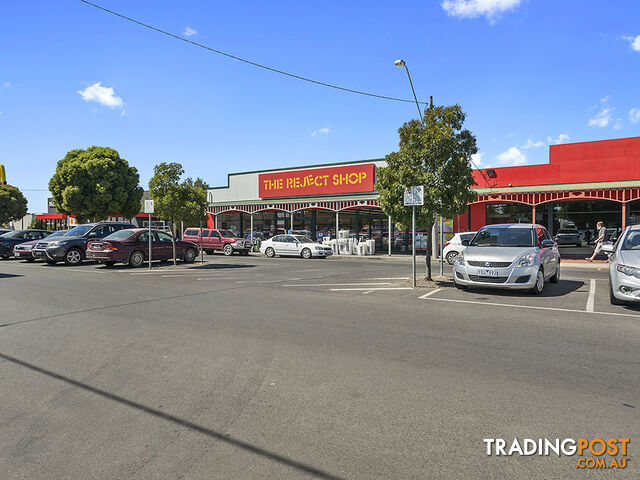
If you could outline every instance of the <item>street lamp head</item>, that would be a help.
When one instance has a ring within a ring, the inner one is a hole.
[[[394,62],[394,64],[399,68],[404,67],[406,65],[404,60],[400,59],[399,59]]]

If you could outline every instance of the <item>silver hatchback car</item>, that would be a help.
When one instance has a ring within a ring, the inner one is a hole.
[[[499,224],[486,226],[479,230],[462,253],[457,258],[453,266],[455,287],[464,288],[471,286],[529,290],[533,294],[541,295],[546,281],[557,282],[560,277],[560,257],[557,245],[543,226],[535,224]]]
[[[609,271],[610,281],[610,300],[613,305],[622,304],[626,302],[640,302],[640,224],[626,228],[619,238],[615,245],[603,245],[602,251],[611,254],[610,259]]]

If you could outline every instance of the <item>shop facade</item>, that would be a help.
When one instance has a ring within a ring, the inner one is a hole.
[[[550,146],[549,162],[545,164],[474,170],[476,198],[468,207],[468,212],[453,219],[454,232],[473,231],[487,224],[536,222],[546,226],[553,234],[563,228],[578,228],[586,238],[592,236],[597,221],[603,220],[608,228],[617,229],[640,222],[640,137]],[[398,230],[391,218],[380,209],[374,187],[376,169],[386,164],[381,158],[373,160],[228,174],[228,185],[208,190],[208,207],[209,225],[232,230],[244,237],[265,238],[289,231],[305,234],[315,240],[325,237],[336,238],[336,231],[348,230],[351,237],[375,240],[376,253],[410,252],[411,232]],[[419,250],[425,250],[424,232],[419,232],[416,239]]]

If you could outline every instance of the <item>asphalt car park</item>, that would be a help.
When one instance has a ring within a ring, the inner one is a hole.
[[[476,478],[487,466],[483,437],[547,437],[597,434],[636,438],[640,433],[636,415],[640,402],[637,344],[640,340],[640,310],[608,304],[607,265],[564,266],[560,283],[546,285],[541,296],[479,288],[460,291],[448,283],[436,289],[406,287],[411,265],[407,258],[389,259],[332,258],[320,260],[252,255],[227,257],[218,254],[189,265],[153,264],[151,269],[88,263],[69,268],[12,260],[0,262],[0,284],[3,293],[0,331],[0,417],[12,420],[0,427],[0,457],[9,478],[357,478]],[[492,478],[570,478],[576,470],[574,458],[502,462],[490,457]]]

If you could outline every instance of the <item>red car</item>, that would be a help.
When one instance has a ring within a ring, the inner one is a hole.
[[[234,233],[229,230],[215,229],[188,228],[184,231],[183,240],[193,242],[199,246],[202,245],[202,249],[209,255],[213,254],[217,250],[221,250],[225,255],[229,256],[234,253],[238,253],[242,255],[248,255],[252,246],[252,241],[239,237]]]
[[[120,230],[111,234],[100,240],[89,241],[85,257],[106,265],[111,266],[119,262],[126,263],[133,267],[142,267],[149,257],[149,230],[144,228]],[[151,230],[152,238],[152,260],[158,260],[165,261],[173,258],[172,236],[163,231],[159,230]],[[180,240],[176,242],[176,257],[187,263],[191,263],[198,257],[198,247],[194,243]]]

